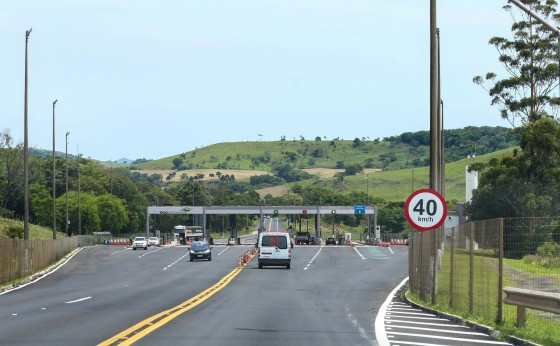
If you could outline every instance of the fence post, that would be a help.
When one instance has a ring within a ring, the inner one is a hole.
[[[441,227],[437,229],[432,231],[431,231],[433,239],[432,245],[433,249],[432,257],[433,255],[432,270],[432,275],[431,296],[432,304],[437,304],[437,283],[438,277],[437,272],[438,250],[438,232]]]
[[[452,227],[451,235],[450,248],[451,246],[450,252],[451,250],[450,269],[450,284],[449,293],[450,291],[449,303],[450,307],[454,307],[454,277],[455,255],[455,227]]]
[[[425,255],[426,257],[426,252],[424,248],[425,247],[423,233],[418,234],[420,248],[419,251],[420,255],[419,272],[420,273],[419,278],[419,288],[418,286],[419,293],[418,291],[419,296],[422,301],[425,301],[426,297],[425,282],[426,269],[425,271],[426,262]]]
[[[503,218],[498,218],[499,245],[498,243],[499,251],[498,249],[499,255],[499,266],[498,299],[498,310],[497,323],[502,325],[503,321],[503,273],[504,243],[504,222]]]

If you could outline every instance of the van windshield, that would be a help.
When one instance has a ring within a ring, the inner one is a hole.
[[[262,239],[262,246],[270,246],[277,247],[281,249],[287,249],[288,247],[287,241],[287,237],[283,236],[263,236]]]

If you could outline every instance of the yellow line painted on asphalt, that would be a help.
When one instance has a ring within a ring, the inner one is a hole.
[[[99,344],[97,346],[120,345],[130,345],[144,337],[184,313],[197,306],[212,296],[223,288],[233,280],[240,272],[244,268],[236,268],[211,287],[186,301],[172,308],[159,313],[148,318],[138,323],[122,332]]]

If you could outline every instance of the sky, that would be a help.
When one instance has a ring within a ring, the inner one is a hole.
[[[55,146],[57,151],[65,152],[65,135],[68,131],[68,152],[99,160],[138,159],[159,159],[221,142],[290,140],[323,138],[329,139],[380,138],[429,129],[430,47],[430,0],[206,0],[202,1],[182,0],[5,0],[0,9],[0,131],[8,129],[16,142],[24,141],[24,93],[25,31],[32,28],[28,45],[28,147],[53,150],[53,101],[58,100],[55,110]],[[444,128],[455,129],[471,126],[510,126],[499,114],[485,90],[473,83],[471,78],[492,71],[502,78],[508,77],[498,61],[498,53],[488,42],[492,36],[511,37],[512,17],[502,9],[507,0],[439,0],[437,4],[437,21],[441,37],[441,93],[444,104]]]

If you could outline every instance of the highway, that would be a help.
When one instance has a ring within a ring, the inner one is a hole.
[[[291,269],[273,268],[258,270],[256,260],[252,260],[242,269],[235,269],[239,258],[250,246],[214,246],[212,261],[188,262],[187,247],[164,247],[133,251],[122,246],[97,246],[84,248],[55,272],[28,286],[0,295],[0,333],[3,345],[110,345],[134,343],[140,345],[200,344],[211,345],[253,345],[265,343],[269,345],[303,344],[310,345],[377,345],[374,327],[377,312],[389,294],[407,275],[407,247],[388,248],[336,246],[297,246],[293,249]],[[168,311],[167,315],[157,317],[162,311]]]

